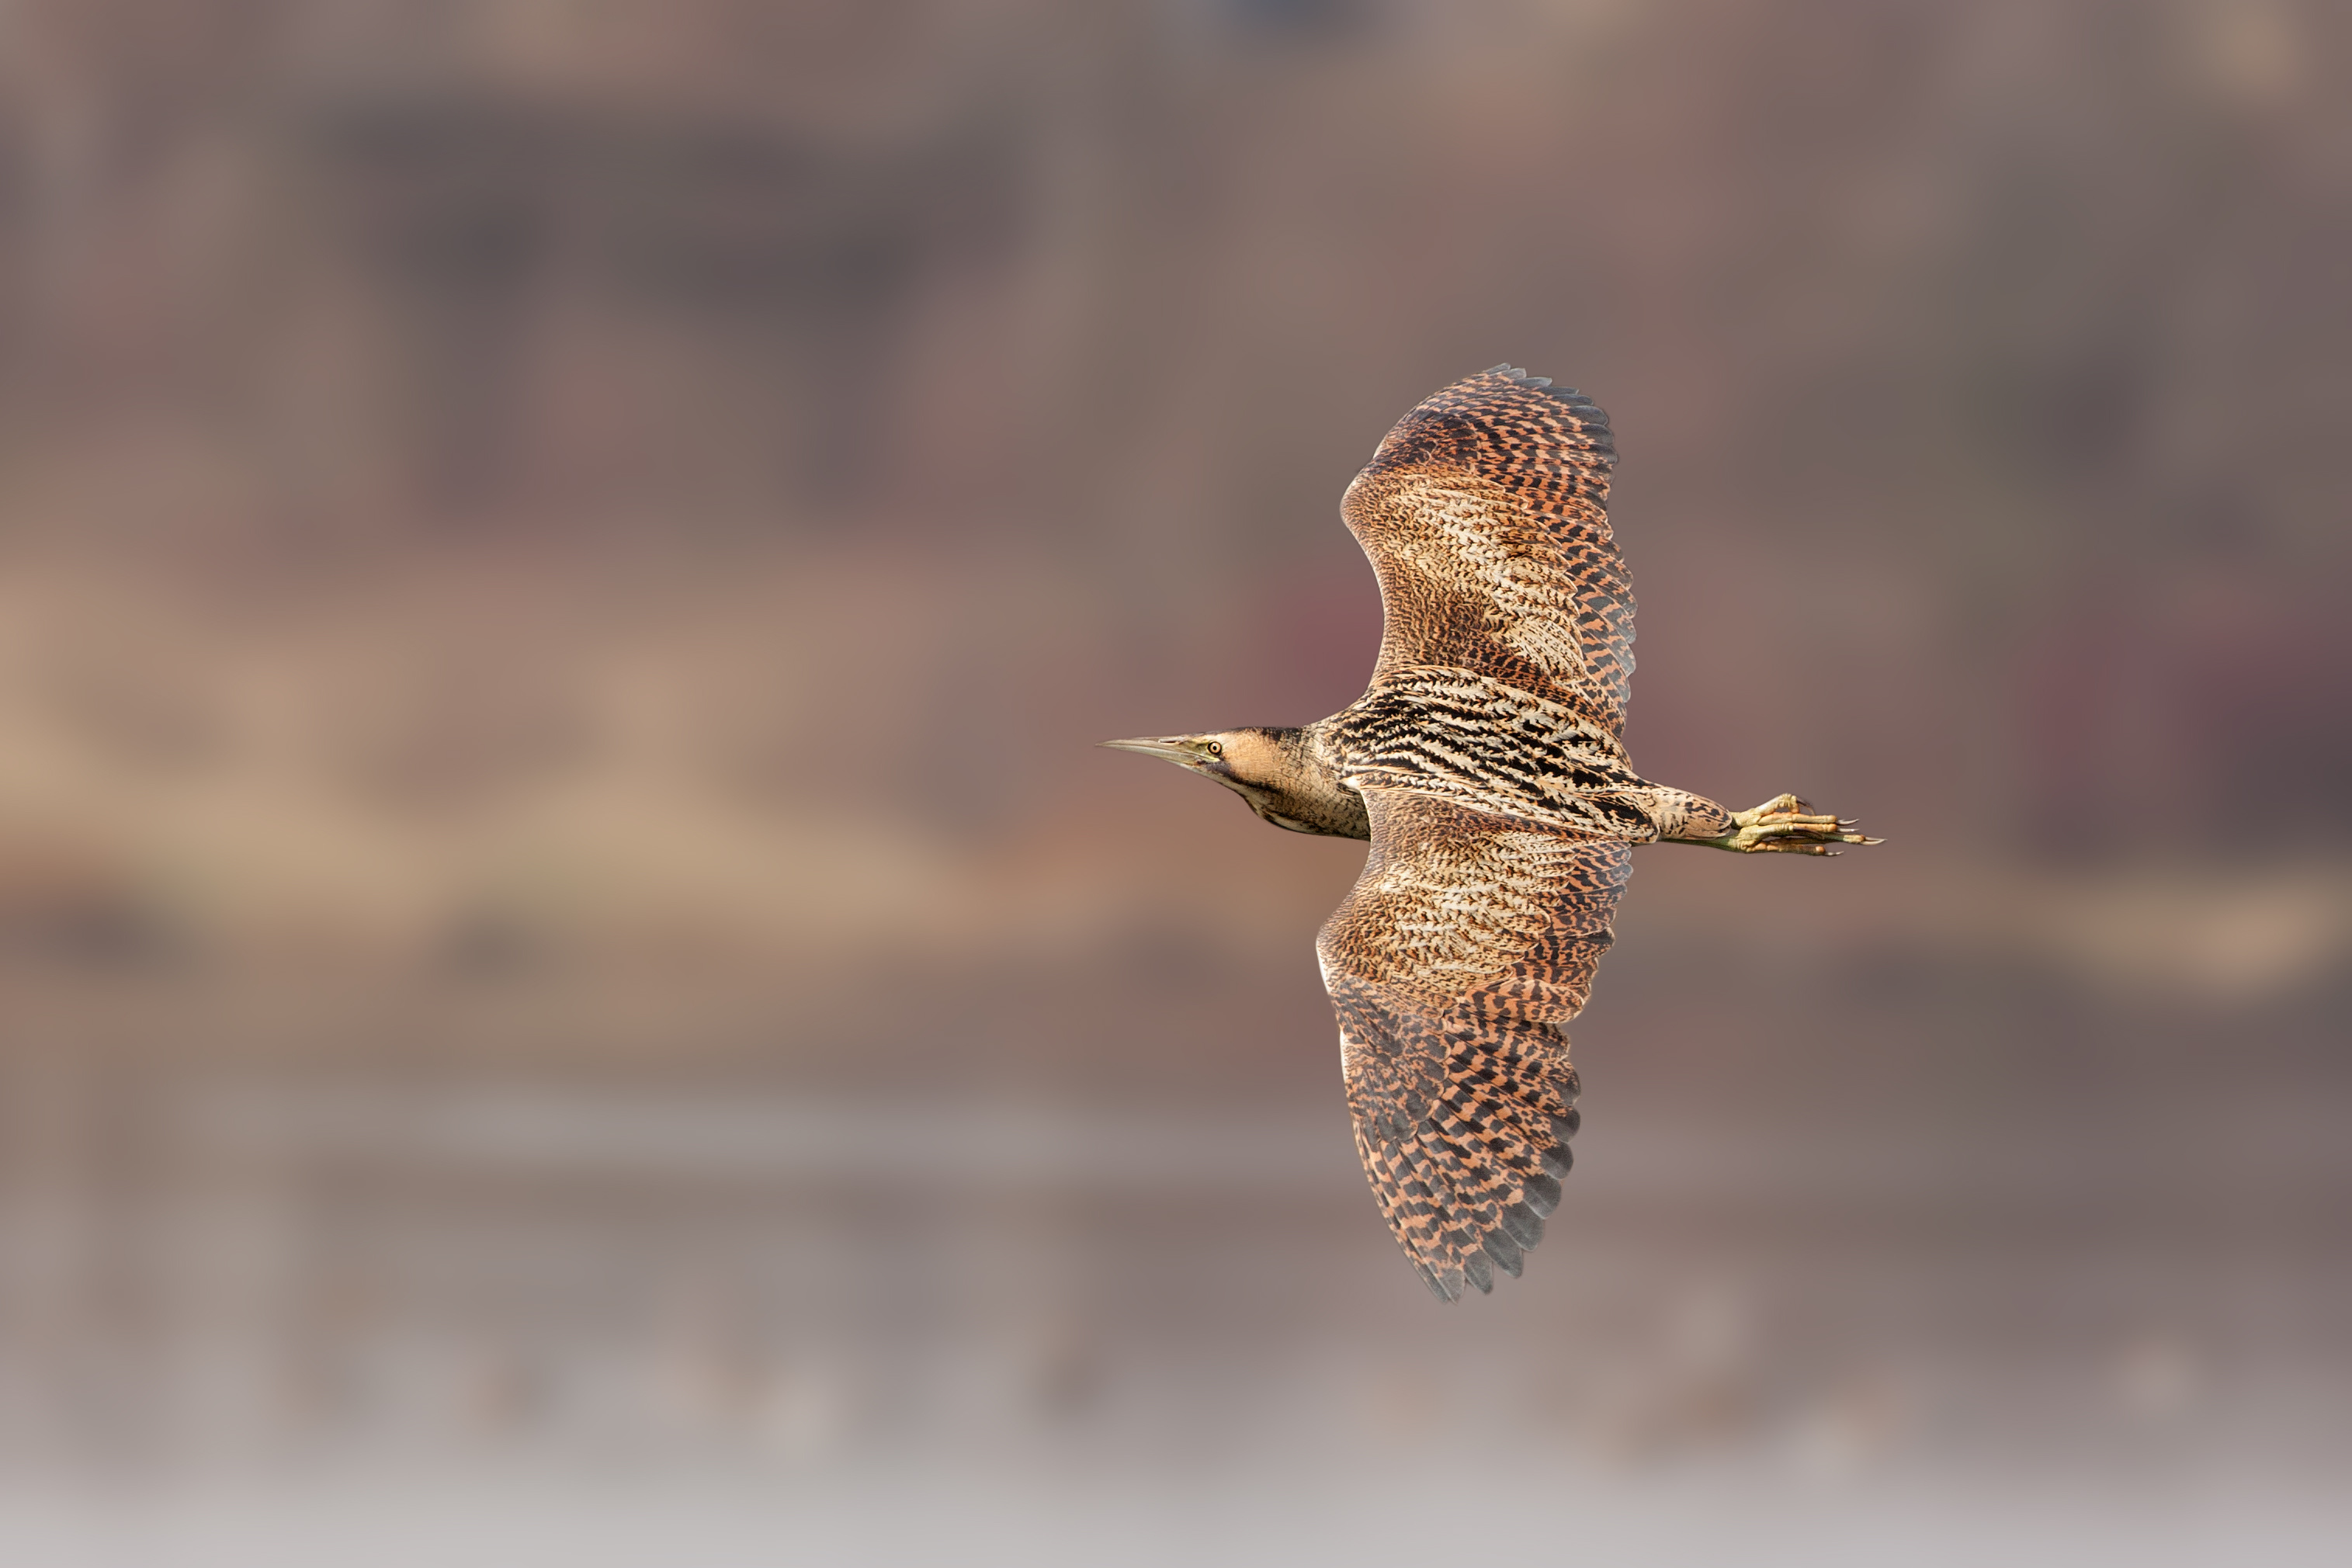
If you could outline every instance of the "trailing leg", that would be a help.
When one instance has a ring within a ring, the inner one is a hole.
[[[1855,821],[1816,812],[1810,805],[1792,795],[1784,794],[1755,808],[1732,815],[1732,829],[1715,837],[1687,838],[1680,840],[1739,853],[1775,852],[1831,856],[1840,852],[1832,844],[1873,845],[1884,841],[1855,831]]]

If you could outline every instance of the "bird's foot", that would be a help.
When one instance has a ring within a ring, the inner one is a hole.
[[[1757,807],[1733,815],[1736,826],[1731,833],[1701,842],[1735,853],[1778,852],[1827,856],[1840,853],[1833,844],[1872,845],[1884,841],[1854,831],[1855,822],[1831,815],[1816,814],[1811,806],[1794,795],[1784,794]]]

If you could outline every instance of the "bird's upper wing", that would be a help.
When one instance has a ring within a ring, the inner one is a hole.
[[[1359,1151],[1383,1215],[1433,1291],[1451,1300],[1468,1284],[1491,1289],[1491,1263],[1515,1275],[1559,1195],[1579,1089],[1561,1025],[1583,1006],[1631,862],[1629,844],[1562,833],[1410,791],[1366,786],[1372,845],[1362,877],[1320,932],[1317,949],[1340,1026],[1345,1079]]]
[[[1606,414],[1583,395],[1504,365],[1458,382],[1422,403],[1393,427],[1347,491],[1342,514],[1371,561],[1381,587],[1385,626],[1373,682],[1405,666],[1443,666],[1477,669],[1521,688],[1572,700],[1614,733],[1621,732],[1633,665],[1634,597],[1610,529],[1605,508],[1616,453]]]

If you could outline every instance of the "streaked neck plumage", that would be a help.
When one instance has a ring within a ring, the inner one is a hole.
[[[1228,746],[1233,775],[1220,780],[1241,795],[1262,819],[1294,832],[1365,839],[1370,837],[1370,823],[1362,795],[1341,782],[1339,755],[1332,734],[1335,721],[1327,719],[1302,728],[1253,730],[1235,732],[1241,742]],[[1247,744],[1250,739],[1263,740],[1263,747]]]

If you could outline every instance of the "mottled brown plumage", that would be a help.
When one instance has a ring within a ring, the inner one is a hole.
[[[1634,599],[1605,511],[1615,449],[1606,414],[1581,394],[1503,365],[1444,389],[1391,429],[1346,492],[1342,511],[1380,579],[1385,625],[1370,689],[1341,713],[1299,729],[1259,729],[1107,743],[1166,758],[1235,790],[1262,818],[1291,830],[1370,839],[1364,873],[1320,932],[1316,949],[1340,1026],[1343,1070],[1360,1152],[1381,1212],[1426,1282],[1443,1299],[1490,1289],[1494,1267],[1516,1275],[1561,1194],[1579,1087],[1562,1026],[1584,1005],[1637,842],[1682,841],[1741,852],[1834,853],[1834,843],[1876,843],[1789,795],[1741,814],[1635,773],[1621,740],[1633,663]]]

